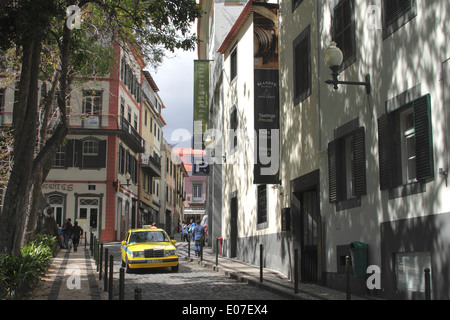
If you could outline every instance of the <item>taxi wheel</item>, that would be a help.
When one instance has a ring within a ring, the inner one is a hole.
[[[171,267],[172,272],[178,272],[179,268],[179,264],[176,266]]]

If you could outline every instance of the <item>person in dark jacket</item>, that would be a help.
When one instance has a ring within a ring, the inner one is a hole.
[[[72,227],[71,220],[69,217],[65,222],[62,228],[62,230],[64,234],[64,244],[67,249],[69,249],[69,240],[71,235],[71,231]]]
[[[193,230],[193,238],[195,242],[195,255],[197,256],[200,254],[203,238],[205,234],[205,232],[203,226],[200,225],[200,221],[198,219],[197,222]]]
[[[71,231],[71,237],[73,245],[74,251],[75,252],[77,252],[77,248],[79,244],[80,238],[81,238],[83,233],[83,229],[78,225],[78,221],[75,221]]]

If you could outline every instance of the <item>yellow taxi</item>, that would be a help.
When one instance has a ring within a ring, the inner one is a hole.
[[[132,229],[128,231],[124,241],[122,241],[121,249],[122,265],[128,273],[132,269],[154,268],[171,267],[173,272],[177,272],[179,267],[178,252],[175,246],[176,241],[170,239],[166,232],[164,230],[156,228],[145,228],[141,229]]]

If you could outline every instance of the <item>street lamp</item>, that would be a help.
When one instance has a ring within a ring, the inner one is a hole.
[[[130,182],[131,176],[129,172],[128,171],[125,175],[125,178],[127,182],[126,186],[129,187],[130,185],[129,180]]]
[[[343,54],[341,50],[337,46],[335,42],[331,42],[330,46],[327,50],[325,54],[325,60],[328,66],[332,70],[332,74],[333,80],[326,80],[325,83],[333,85],[335,90],[337,90],[339,84],[346,85],[358,85],[366,87],[366,93],[370,94],[371,92],[370,74],[366,74],[366,81],[364,82],[346,81],[342,81],[338,80],[339,73],[339,69],[343,61]]]

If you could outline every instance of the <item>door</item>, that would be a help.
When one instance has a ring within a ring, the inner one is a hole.
[[[319,232],[321,221],[319,212],[317,191],[313,190],[300,193],[301,230],[301,278],[303,282],[317,283],[318,279],[318,246]]]
[[[237,223],[238,219],[238,208],[237,197],[233,197],[231,200],[230,209],[230,257],[232,258],[237,256],[237,245],[238,227]]]
[[[53,210],[54,217],[57,224],[60,228],[63,226],[64,218],[65,217],[64,212],[64,197],[60,195],[53,195],[48,197],[48,202]]]
[[[78,217],[80,226],[83,228],[84,232],[92,232],[98,239],[99,235],[98,231],[99,209],[99,199],[80,199],[79,213]]]

